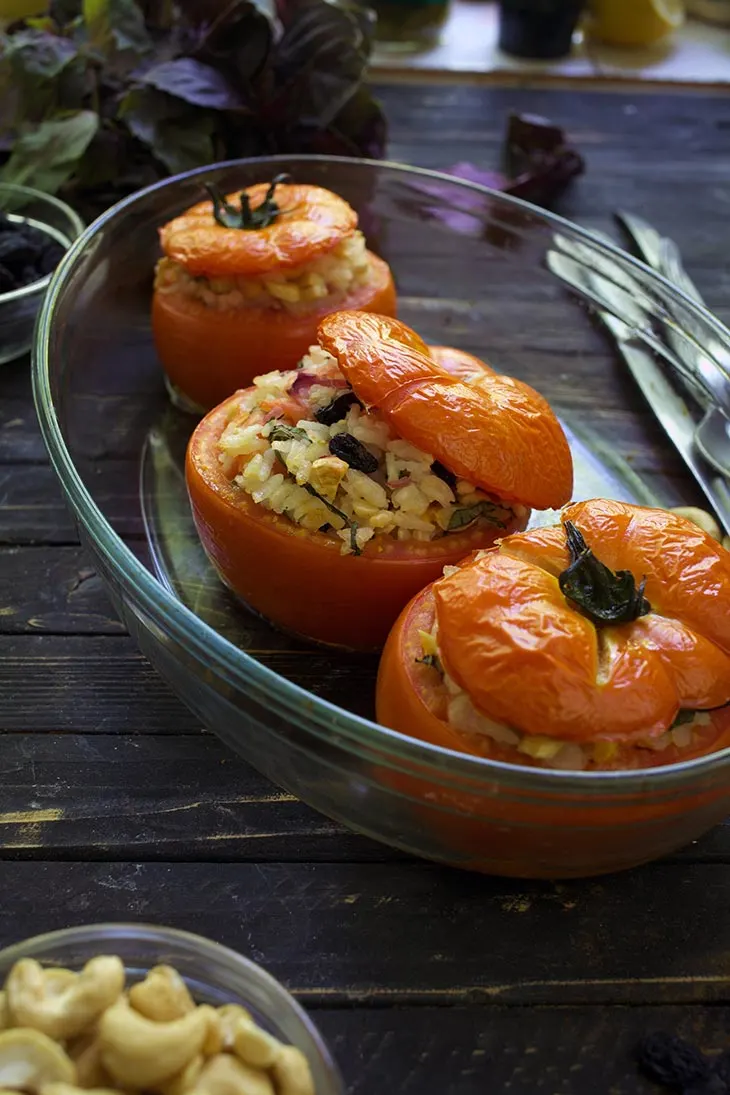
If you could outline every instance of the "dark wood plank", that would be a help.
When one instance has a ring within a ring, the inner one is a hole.
[[[406,858],[401,854],[352,833],[276,788],[210,734],[118,736],[40,733],[0,734],[0,784],[3,788],[0,815],[0,857],[46,859],[52,849],[54,858],[112,860],[283,860],[378,861]]]
[[[322,816],[268,782],[211,734],[193,733],[172,735],[136,734],[132,736],[43,732],[39,733],[0,733],[0,783],[3,789],[0,817],[0,856],[29,859],[59,858],[93,860],[322,861],[370,862],[406,858],[404,854],[371,841]],[[730,858],[730,823],[725,824],[671,858],[675,862],[728,862]]]
[[[388,1089],[407,1095],[446,1093],[450,1095],[562,1095],[659,1095],[660,1089],[640,1074],[635,1065],[636,1048],[643,1037],[658,1030],[681,1034],[712,1056],[728,1048],[729,1008],[718,1006],[686,1008],[666,1007],[539,1008],[528,1007],[344,1009],[316,1010],[314,1017],[342,1068],[350,1095],[369,1095],[382,1090],[383,1077],[387,1075]]]
[[[58,633],[122,634],[124,630],[112,607],[101,580],[81,546],[44,546],[40,547],[0,547],[0,572],[3,577],[3,589],[7,591],[4,604],[0,604],[0,633],[10,634],[47,632]]]
[[[4,942],[34,932],[72,923],[128,919],[167,924],[209,935],[261,961],[308,1002],[334,1006],[340,1003],[463,1005],[482,1002],[501,1004],[580,1004],[729,1002],[730,982],[726,912],[730,898],[730,876],[725,866],[656,865],[605,880],[553,885],[491,879],[417,863],[373,864],[220,863],[216,864],[7,862],[0,863],[0,888],[11,896],[0,908],[0,939]]]

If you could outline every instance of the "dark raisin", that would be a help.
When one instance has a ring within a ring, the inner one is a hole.
[[[5,266],[13,270],[21,270],[35,261],[37,254],[37,248],[19,233],[8,234],[0,236],[0,262]]]
[[[714,1059],[712,1063],[713,1073],[718,1075],[725,1083],[730,1092],[730,1051],[725,1051]]]
[[[707,1082],[711,1071],[709,1062],[697,1048],[682,1039],[662,1032],[658,1032],[646,1038],[638,1048],[638,1063],[648,1076],[666,1085],[683,1091],[694,1086],[701,1089],[701,1084]]]
[[[52,273],[60,262],[64,254],[64,248],[59,244],[52,242],[45,247],[40,256],[38,263],[39,274],[44,275]]]
[[[345,417],[350,407],[354,404],[361,404],[354,392],[350,391],[346,391],[338,396],[330,403],[324,407],[319,409],[315,413],[315,418],[317,422],[326,425],[332,425]]]
[[[457,479],[456,475],[447,468],[446,468],[440,461],[435,461],[431,466],[431,472],[447,484],[454,492],[456,488]]]
[[[700,1081],[682,1090],[682,1095],[728,1095],[729,1090],[724,1080],[714,1072],[708,1079]]]
[[[345,461],[352,468],[370,474],[378,470],[379,463],[377,458],[370,453],[360,441],[346,433],[333,436],[329,443],[329,449],[332,454]]]
[[[19,287],[17,280],[10,270],[7,269],[4,265],[0,264],[0,293],[10,292]]]

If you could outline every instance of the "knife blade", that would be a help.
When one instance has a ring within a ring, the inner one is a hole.
[[[668,437],[677,450],[713,508],[726,534],[730,536],[730,490],[724,477],[714,473],[698,454],[694,445],[695,421],[686,403],[673,387],[654,358],[653,354],[643,341],[638,340],[631,327],[613,314],[599,308],[597,314],[613,336],[619,351],[638,386]],[[574,269],[567,264],[548,260],[549,268],[567,284],[582,295],[586,295],[586,280],[589,284],[603,279],[584,270],[580,279],[576,277]],[[591,295],[595,301],[600,299],[600,290],[593,284]]]

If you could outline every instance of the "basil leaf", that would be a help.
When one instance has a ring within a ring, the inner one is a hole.
[[[309,442],[309,437],[304,429],[287,425],[283,423],[277,423],[271,430],[269,434],[269,440],[274,441],[286,441],[293,440]]]
[[[458,508],[452,513],[447,530],[449,532],[464,529],[478,519],[482,517],[499,527],[505,528],[505,522],[495,516],[499,509],[494,503],[485,500],[472,505]]]
[[[15,143],[11,157],[0,172],[3,181],[21,184],[31,181],[34,186],[49,193],[55,193],[73,173],[97,132],[99,121],[98,115],[92,111],[81,111],[72,115],[44,122],[36,128],[26,130]]]
[[[122,53],[128,52],[141,56],[150,51],[152,44],[141,9],[134,0],[84,0],[82,12],[90,44],[106,55],[117,52]]]
[[[54,79],[77,55],[77,47],[69,39],[46,31],[29,29],[18,32],[7,39],[4,51],[4,59],[10,63],[15,79],[28,83],[35,84]]]
[[[214,110],[236,110],[245,106],[242,97],[217,70],[190,57],[184,57],[157,64],[145,73],[142,82],[193,105]]]
[[[139,87],[129,92],[123,99],[119,109],[120,117],[134,136],[148,147],[152,153],[171,173],[176,174],[204,165],[215,159],[214,150],[215,125],[210,113],[187,106],[180,100],[167,95],[152,87]]]

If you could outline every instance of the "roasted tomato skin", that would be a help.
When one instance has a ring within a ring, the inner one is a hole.
[[[182,293],[156,291],[153,296],[152,327],[157,354],[172,387],[203,412],[212,408],[237,390],[250,384],[255,376],[269,371],[292,369],[316,340],[318,324],[331,308],[331,303],[325,303],[301,316],[282,310],[252,307],[234,311],[217,311]],[[372,274],[370,282],[351,293],[343,303],[349,308],[395,315],[397,304],[395,287],[389,266],[381,259],[370,253],[369,258]]]
[[[235,395],[205,417],[194,432],[187,450],[186,477],[194,520],[203,546],[223,581],[250,607],[283,631],[326,645],[365,651],[381,648],[396,617],[411,597],[441,574],[445,565],[453,564],[477,548],[486,547],[507,532],[523,528],[529,518],[529,510],[517,517],[509,530],[475,527],[439,540],[413,543],[379,538],[367,544],[362,555],[341,555],[339,542],[322,532],[312,532],[261,507],[224,475],[217,457],[216,445],[236,401]]]

